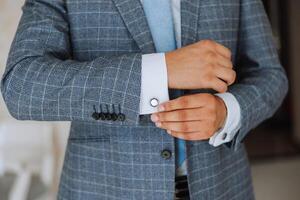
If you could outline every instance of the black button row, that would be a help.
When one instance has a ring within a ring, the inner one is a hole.
[[[106,104],[106,112],[104,112],[102,108],[102,103],[100,106],[100,112],[97,112],[96,106],[94,104],[94,111],[92,115],[92,118],[96,120],[100,120],[105,121],[105,120],[110,121],[125,121],[126,117],[125,118],[125,114],[121,113],[121,107],[122,106],[118,105],[119,111],[117,114],[115,110],[115,105],[109,106],[110,105]],[[112,107],[112,112],[110,111],[110,107]]]

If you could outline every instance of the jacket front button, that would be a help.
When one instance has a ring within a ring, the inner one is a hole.
[[[161,151],[161,157],[167,160],[171,158],[172,154],[170,150],[165,149]]]

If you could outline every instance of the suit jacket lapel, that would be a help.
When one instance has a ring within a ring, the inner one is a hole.
[[[114,3],[121,15],[128,30],[131,34],[139,47],[141,49],[142,53],[151,53],[155,52],[155,48],[152,36],[148,25],[147,20],[142,7],[140,0],[113,0]]]
[[[182,46],[184,46],[197,42],[197,34],[198,24],[199,12],[200,0],[181,0],[181,30]]]

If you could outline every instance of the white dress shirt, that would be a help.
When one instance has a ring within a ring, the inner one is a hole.
[[[142,72],[141,91],[140,110],[140,114],[149,114],[157,112],[158,105],[169,100],[168,87],[168,83],[167,68],[164,53],[155,53],[153,54],[146,54],[142,56]],[[240,128],[241,124],[241,115],[240,106],[238,102],[234,96],[230,93],[215,94],[223,100],[226,106],[227,110],[227,116],[224,125],[224,127],[214,134],[209,140],[209,144],[216,147],[232,140]],[[180,0],[171,0],[172,7],[176,41],[178,49],[181,47],[181,19]]]

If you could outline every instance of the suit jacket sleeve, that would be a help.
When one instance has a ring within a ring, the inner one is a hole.
[[[99,112],[100,104],[116,105],[117,112],[119,104],[121,108],[121,112],[126,115],[126,120],[113,122],[107,121],[102,123],[127,124],[138,124],[141,78],[141,54],[137,53],[125,54],[118,56],[107,56],[99,57],[91,61],[83,62],[76,61],[72,59],[72,54],[66,10],[64,1],[60,0],[27,0],[23,8],[23,14],[15,37],[10,52],[5,72],[2,81],[1,89],[10,114],[14,117],[21,120],[71,121],[74,120],[95,121],[91,116],[94,111],[94,105]]]
[[[239,145],[239,144],[250,130],[255,127],[264,120],[272,116],[283,100],[288,90],[288,81],[284,70],[279,61],[269,22],[262,4],[261,0],[241,0],[241,11],[239,38],[239,46],[237,58],[237,83],[230,87],[229,90],[236,98],[240,104],[241,110],[241,128],[235,140],[235,150]]]

